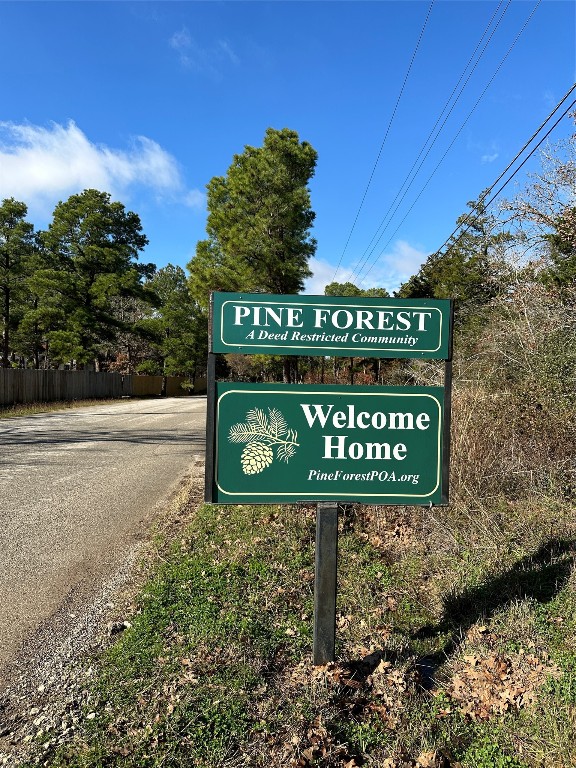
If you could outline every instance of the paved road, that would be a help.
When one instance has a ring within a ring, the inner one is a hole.
[[[155,400],[127,401],[0,421],[0,668],[43,621],[56,612],[80,585],[93,584],[111,574],[152,520],[156,509],[176,489],[185,475],[204,461],[205,398],[171,398]]]

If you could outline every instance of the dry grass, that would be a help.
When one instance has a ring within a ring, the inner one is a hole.
[[[0,407],[0,419],[21,417],[26,416],[90,406],[99,405],[104,402],[111,403],[122,402],[122,400],[106,399],[89,399],[85,400],[62,401],[50,402],[18,404],[10,406]]]

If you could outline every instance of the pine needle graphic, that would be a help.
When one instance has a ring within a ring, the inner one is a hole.
[[[297,432],[289,427],[282,413],[277,409],[268,409],[268,415],[261,408],[254,408],[247,412],[245,422],[237,423],[230,428],[229,441],[235,443],[248,443],[241,454],[241,463],[245,474],[253,474],[260,473],[275,460],[272,446],[276,446],[276,457],[287,463],[299,446],[297,442]]]

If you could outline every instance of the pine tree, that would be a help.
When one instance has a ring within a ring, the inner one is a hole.
[[[12,350],[12,333],[17,329],[23,301],[25,297],[24,283],[30,269],[30,263],[35,246],[33,225],[26,221],[27,205],[12,198],[4,200],[0,206],[0,314],[2,326],[2,344],[0,352],[0,367],[11,367],[10,357]]]
[[[191,294],[198,303],[206,307],[210,290],[243,291],[261,291],[282,294],[296,293],[303,289],[304,280],[311,275],[307,261],[315,253],[316,241],[309,234],[315,215],[310,206],[309,182],[314,172],[317,154],[308,142],[300,142],[297,132],[288,129],[278,130],[268,128],[261,148],[246,146],[243,153],[235,156],[226,176],[214,177],[208,185],[208,239],[198,242],[195,256],[189,264]]]

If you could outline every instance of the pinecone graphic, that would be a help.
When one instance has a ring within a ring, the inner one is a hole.
[[[272,463],[274,456],[272,449],[270,446],[260,442],[250,442],[244,449],[241,456],[241,461],[244,473],[248,475],[256,474],[261,472]]]

